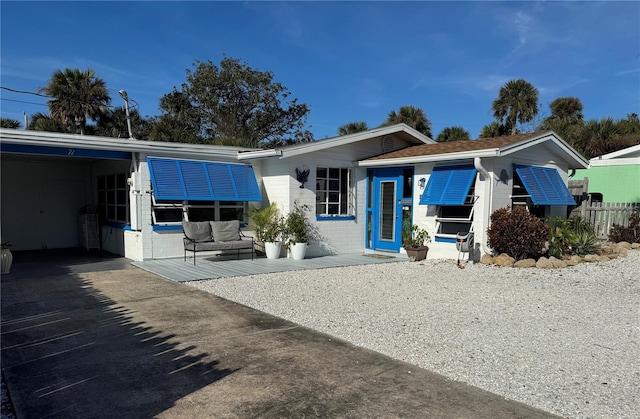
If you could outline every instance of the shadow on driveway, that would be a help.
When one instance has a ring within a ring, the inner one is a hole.
[[[95,286],[96,277],[82,277],[90,272],[129,267],[126,259],[99,254],[77,257],[73,253],[56,251],[45,254],[18,253],[11,274],[2,276],[2,366],[18,418],[73,417],[152,417],[172,407],[177,400],[233,373],[232,369],[220,368],[217,360],[208,353],[198,350],[196,345],[182,344],[171,332],[150,327],[124,301],[116,302]],[[114,281],[126,271],[109,271],[110,281]],[[157,292],[147,298],[162,298]]]
[[[60,256],[38,264],[35,257],[17,257],[12,273],[1,277],[2,305],[2,366],[18,418],[281,418],[285,417],[366,418],[423,418],[427,417],[468,418],[545,418],[553,415],[416,367],[252,309],[130,266],[126,259],[85,262],[70,257],[65,263]]]

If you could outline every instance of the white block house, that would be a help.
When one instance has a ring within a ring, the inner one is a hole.
[[[566,188],[568,170],[587,167],[587,162],[553,132],[440,144],[403,124],[353,134],[275,149],[259,149],[147,141],[4,129],[0,129],[2,241],[11,241],[15,250],[94,246],[87,236],[87,219],[96,221],[98,247],[137,261],[183,256],[181,220],[218,220],[239,219],[247,229],[249,209],[275,202],[285,214],[297,201],[312,208],[309,216],[319,236],[306,253],[310,256],[343,253],[381,252],[402,253],[402,220],[425,227],[433,237],[429,257],[456,258],[455,233],[473,230],[480,249],[488,252],[485,233],[491,211],[509,205],[526,205],[541,216],[563,215],[570,204]],[[446,177],[460,183],[458,189],[443,183]],[[539,193],[538,188],[552,188],[551,192]]]

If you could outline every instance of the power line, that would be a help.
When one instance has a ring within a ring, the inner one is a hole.
[[[32,92],[14,89],[2,86],[0,86],[0,90],[1,89],[16,93],[27,94],[43,97],[47,98],[51,98],[49,96],[35,92]]]
[[[32,95],[49,99],[57,99],[57,98],[40,93],[36,92],[32,92],[23,90],[14,89],[0,85],[0,89],[8,91],[13,93],[24,94]],[[2,98],[2,100],[10,101],[14,102],[30,104],[48,106],[47,104],[43,104],[23,101],[12,99]],[[130,101],[134,103],[133,110],[139,110],[139,104],[133,99],[129,98]],[[87,102],[70,98],[64,99],[84,104],[91,104]],[[123,106],[108,105],[107,107],[112,110],[114,110],[117,108],[123,108]]]
[[[13,99],[3,98],[0,99],[4,101],[5,101],[21,103],[34,105],[45,106],[45,107],[48,105],[41,103],[31,102]]]

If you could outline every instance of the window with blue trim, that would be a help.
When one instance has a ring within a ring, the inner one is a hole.
[[[354,212],[353,197],[351,181],[351,173],[349,169],[345,168],[338,168],[318,167],[316,170],[316,215],[321,219],[326,219],[326,217],[344,217],[355,216]]]
[[[238,220],[242,223],[246,223],[247,203],[242,201],[185,201],[157,200],[153,196],[152,208],[153,220],[153,224],[158,225],[162,225],[181,224],[183,220],[188,221],[221,221]]]
[[[519,206],[525,206],[530,213],[540,218],[545,218],[549,216],[550,212],[550,206],[555,205],[575,205],[575,201],[572,196],[568,188],[555,168],[550,168],[534,166],[518,165],[514,165],[514,175],[511,200],[512,200],[512,207]]]
[[[424,192],[421,197],[419,204],[436,205],[436,228],[435,241],[451,241],[459,233],[468,233],[472,228],[475,199],[475,181],[477,171],[473,165],[456,165],[454,166],[438,166],[433,169]]]
[[[149,157],[147,161],[149,168],[153,193],[152,211],[154,224],[179,224],[183,221],[220,221],[236,220],[246,223],[247,201],[261,201],[261,194],[251,165],[229,163]]]

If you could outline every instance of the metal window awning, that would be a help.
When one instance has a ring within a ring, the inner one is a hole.
[[[420,204],[441,205],[462,205],[465,201],[477,172],[473,165],[458,165],[454,166],[446,166],[434,167],[430,175],[426,188],[420,199]]]
[[[190,160],[184,160],[148,157],[147,161],[150,173],[154,196],[159,200],[183,200],[232,201],[261,201],[262,199],[253,169],[250,165]]]
[[[519,165],[514,165],[515,169],[525,188],[530,195],[533,203],[537,205],[577,205],[567,186],[556,169],[533,166]]]

